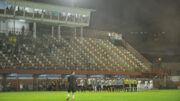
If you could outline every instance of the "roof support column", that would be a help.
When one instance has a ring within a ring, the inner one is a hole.
[[[9,35],[8,24],[8,20],[6,20],[5,23],[6,28],[5,33],[6,37],[7,36]]]
[[[80,37],[83,38],[83,27],[81,27],[80,30]]]
[[[52,37],[54,37],[54,26],[52,26]]]
[[[59,42],[61,38],[61,27],[62,26],[58,25],[58,38]]]
[[[35,40],[37,36],[36,35],[36,22],[33,22],[33,37]]]
[[[78,36],[77,35],[77,30],[75,26],[74,31],[74,37]]]
[[[23,15],[25,18],[25,7],[23,7]]]

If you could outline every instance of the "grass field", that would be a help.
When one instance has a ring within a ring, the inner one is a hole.
[[[152,91],[131,92],[76,92],[75,99],[75,101],[180,101],[180,90],[154,90]],[[67,93],[65,92],[58,91],[54,91],[52,92],[0,92],[0,101],[65,101]],[[71,100],[72,99],[68,100],[71,101]]]

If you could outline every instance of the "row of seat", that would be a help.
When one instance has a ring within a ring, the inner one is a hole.
[[[54,37],[44,37],[44,40],[48,40],[48,42],[52,47],[51,46],[51,51],[47,54],[42,51],[40,51],[37,53],[32,55],[27,53],[21,54],[14,54],[9,55],[4,53],[0,51],[0,61],[1,69],[26,69],[57,70],[77,70],[82,71],[80,70],[87,71],[108,71],[115,72],[119,71],[124,72],[145,72],[150,71],[148,67],[147,67],[132,54],[127,50],[122,47],[117,47],[107,40],[98,39],[86,38],[62,38],[58,40]],[[34,48],[32,44],[23,43],[22,46],[26,51],[31,51],[32,48]]]

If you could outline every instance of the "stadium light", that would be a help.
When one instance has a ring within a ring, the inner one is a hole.
[[[160,58],[159,56],[158,61],[161,62],[162,60],[161,56]]]
[[[23,19],[18,20],[21,22],[25,22],[25,20]]]

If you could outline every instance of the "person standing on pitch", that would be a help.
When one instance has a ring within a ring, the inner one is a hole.
[[[74,70],[68,78],[68,82],[69,86],[68,84],[68,90],[67,101],[69,101],[70,97],[70,92],[72,92],[72,101],[74,101],[76,88],[76,80],[75,73]]]
[[[148,90],[152,90],[153,88],[153,80],[150,80],[150,83],[148,88],[150,89]]]
[[[136,88],[134,88],[136,92],[137,90],[137,86],[138,82],[135,78],[134,82],[134,86]]]

